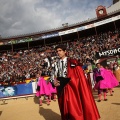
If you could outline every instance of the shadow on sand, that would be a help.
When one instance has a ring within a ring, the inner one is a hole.
[[[2,113],[2,112],[1,110],[0,113],[0,117]]]
[[[36,97],[32,98],[34,99],[34,103],[37,104],[39,104],[39,97],[34,96]],[[43,104],[47,104],[45,99],[46,98],[42,97],[42,102]]]
[[[9,103],[6,103],[6,100],[2,100],[2,104],[0,104],[1,105],[5,105]]]
[[[33,100],[34,98],[34,103],[37,104],[39,104],[39,98],[35,96],[34,96]]]
[[[60,115],[56,113],[50,109],[46,109],[42,107],[40,107],[39,111],[40,115],[42,115],[43,116],[45,120],[61,120],[61,119]]]
[[[120,105],[120,103],[110,103],[116,105]]]

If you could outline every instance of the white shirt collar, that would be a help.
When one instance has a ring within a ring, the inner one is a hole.
[[[67,57],[63,58],[65,59],[60,59],[60,61],[62,61],[66,62],[67,61]]]

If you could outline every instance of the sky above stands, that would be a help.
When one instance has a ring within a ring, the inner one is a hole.
[[[0,0],[0,35],[3,37],[18,35],[22,34],[26,34],[30,33],[37,32],[54,28],[61,27],[63,23],[73,24],[79,22],[92,18],[96,17],[96,15],[95,8],[96,10],[97,6],[102,5],[108,7],[111,5],[113,0]]]

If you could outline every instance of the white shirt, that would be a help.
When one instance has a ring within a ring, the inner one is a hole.
[[[67,57],[63,58],[65,59],[60,59],[59,63],[58,64],[58,68],[60,77],[66,77],[67,73]],[[63,62],[63,70],[62,67],[62,60]]]
[[[67,68],[65,68],[65,63],[67,63],[67,57],[63,58],[65,59],[60,59],[60,67],[62,70],[62,60],[63,62],[63,66],[64,66],[63,70]]]
[[[57,63],[56,61],[55,69],[55,73],[54,71],[55,76],[58,76],[58,72],[59,73],[59,77],[66,77],[67,69],[67,57],[63,58],[65,59],[60,59]],[[60,61],[63,61],[63,66],[64,66],[62,71],[62,62]]]

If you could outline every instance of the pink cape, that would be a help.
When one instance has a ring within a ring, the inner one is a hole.
[[[42,77],[40,77],[38,81],[38,84],[36,85],[40,86],[40,91],[38,91],[36,92],[36,96],[38,96],[38,97],[42,95],[51,95],[50,88],[49,90],[50,86],[49,88],[49,83],[47,83],[47,81]]]
[[[53,88],[51,83],[49,82],[48,84],[50,92],[52,93],[50,94],[54,93],[57,93],[56,88],[56,87]]]
[[[100,68],[100,70],[101,74],[104,79],[100,81],[97,83],[96,83],[95,87],[96,89],[101,88],[99,89],[113,88],[119,85],[118,81],[115,77],[111,71],[104,68]]]

